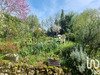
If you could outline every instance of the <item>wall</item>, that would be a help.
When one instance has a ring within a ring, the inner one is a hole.
[[[58,67],[51,66],[41,65],[41,64],[37,66],[35,65],[36,66],[26,64],[24,63],[13,63],[6,61],[0,61],[0,75],[72,75],[70,73],[68,74],[69,73],[64,73],[63,69]]]

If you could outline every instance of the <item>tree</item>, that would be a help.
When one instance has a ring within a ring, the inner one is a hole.
[[[11,16],[5,13],[1,13],[3,14],[0,16],[4,16],[2,17],[0,17],[0,38],[6,38],[4,39],[8,38],[6,39],[12,39],[26,37],[27,36],[28,30],[29,29],[28,25],[25,25],[27,24],[16,17],[12,16]]]
[[[27,5],[26,0],[0,0],[0,9],[4,12],[11,15],[14,14],[15,15],[20,19],[24,21],[26,21],[27,16],[29,11],[30,11],[28,7],[28,3]]]
[[[98,10],[93,9],[89,9],[84,11],[79,15],[77,15],[74,22],[73,21],[74,26],[73,24],[73,29],[77,37],[76,36],[77,41],[81,43],[86,46],[87,45],[88,45],[92,48],[90,50],[91,50],[97,45],[100,43],[100,38],[99,40],[100,32],[100,21],[99,23],[100,19],[99,17],[98,19],[99,14]],[[92,51],[90,51],[88,51],[90,52]]]
[[[67,29],[65,28],[67,28],[65,19],[64,10],[62,8],[62,11],[60,21],[61,30],[61,34],[64,34],[65,33]]]
[[[72,33],[73,32],[72,27],[73,27],[72,20],[76,13],[75,13],[72,11],[69,12],[69,13],[65,15],[65,19],[67,28],[67,33],[69,29]]]
[[[58,12],[55,16],[55,25],[59,26],[60,16],[60,14]]]
[[[50,16],[48,19],[49,23],[49,27],[53,27],[54,25],[54,21],[52,17]]]
[[[60,31],[61,27],[56,25],[55,25],[52,30],[53,30],[53,34],[54,32],[57,36],[59,32],[60,34]]]
[[[64,10],[62,8],[61,19],[64,20],[65,19]]]
[[[46,25],[43,19],[41,22],[41,27],[44,28],[45,28],[45,24]]]
[[[54,25],[54,21],[52,17],[50,16],[48,17],[43,21],[42,19],[42,26],[44,26],[44,28],[49,29],[50,32],[52,32],[52,29]]]
[[[30,31],[30,32],[34,29],[32,28],[36,28],[40,27],[40,25],[38,17],[35,15],[29,15],[27,19],[27,24],[29,25]]]
[[[36,28],[33,33],[33,35],[37,40],[37,42],[40,37],[41,35],[42,34],[40,29],[38,28]]]
[[[0,11],[0,39],[2,36],[2,38],[7,36],[5,35],[4,37],[4,34],[6,34],[5,27],[6,29],[6,26],[4,22],[5,17],[3,13]]]

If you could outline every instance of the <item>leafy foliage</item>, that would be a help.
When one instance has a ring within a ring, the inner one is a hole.
[[[24,21],[26,21],[26,17],[27,17],[29,11],[28,4],[27,5],[26,0],[0,0],[0,7],[2,11],[8,14],[12,14],[10,15],[14,14],[15,15],[20,19]]]
[[[30,31],[30,32],[35,31],[33,30],[37,27],[40,27],[39,20],[37,16],[35,15],[29,15],[27,19],[27,24],[29,25]]]
[[[43,52],[47,52],[47,53],[51,51],[54,51],[58,49],[58,44],[55,42],[48,43],[46,42],[38,42],[32,45],[27,46],[27,48],[23,48],[25,49],[21,52],[22,56],[27,56],[29,54],[39,54]]]
[[[66,37],[66,40],[68,40],[68,36],[69,36],[69,40],[75,42],[75,39],[76,37],[74,33],[69,33],[71,34],[65,33]]]
[[[67,12],[69,13],[65,15],[65,19],[67,27],[67,33],[70,29],[70,32],[73,32],[73,29],[72,28],[74,24],[73,24],[72,20],[75,15],[76,15],[76,13],[72,11],[69,11],[71,12]]]
[[[4,17],[5,18],[0,21],[2,21],[0,25],[0,30],[1,34],[0,32],[0,38],[10,38],[8,39],[17,38],[26,37],[29,29],[28,25],[27,25],[23,22],[17,18],[15,17],[13,17],[5,13],[3,13]]]
[[[38,40],[40,37],[42,33],[40,32],[43,31],[38,28],[36,28],[33,33],[33,36]]]
[[[94,10],[90,9],[91,10],[86,10],[82,13],[81,14],[76,16],[76,20],[75,20],[73,28],[75,33],[77,37],[76,36],[77,41],[78,41],[83,44],[86,45],[88,45],[86,44],[90,45],[91,48],[94,48],[95,45],[99,45],[97,44],[100,42],[99,39],[100,34],[99,36],[100,32],[100,25],[99,21],[100,19],[98,18],[99,14],[98,15],[98,10]]]
[[[71,59],[71,60],[73,63],[72,68],[77,70],[77,72],[78,70],[80,74],[86,73],[87,75],[88,70],[86,66],[87,64],[86,60],[87,62],[87,54],[83,48],[82,45],[78,45],[74,48],[74,52],[73,50],[70,55]],[[74,73],[74,69],[73,71],[74,75],[76,72]],[[86,70],[87,70],[87,71],[86,72]]]
[[[67,28],[65,19],[64,10],[62,8],[62,11],[60,21],[61,30],[61,34],[64,34],[66,32],[66,28]]]
[[[61,28],[62,27],[58,26],[55,25],[52,30],[54,31],[51,33],[55,33],[57,36],[59,32],[60,34],[60,30]]]
[[[18,51],[18,47],[16,43],[8,42],[8,43],[1,46],[0,47],[0,53],[5,53],[3,54],[8,53],[16,53]]]

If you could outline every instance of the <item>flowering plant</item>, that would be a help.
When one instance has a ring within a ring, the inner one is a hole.
[[[59,60],[59,59],[58,55],[51,55],[50,54],[49,59],[58,60]]]

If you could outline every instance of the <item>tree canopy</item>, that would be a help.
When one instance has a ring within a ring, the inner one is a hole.
[[[12,15],[12,14],[16,16],[23,21],[26,21],[27,16],[30,10],[28,7],[28,3],[27,5],[26,0],[0,0],[0,7],[1,11],[2,11],[8,14]]]

